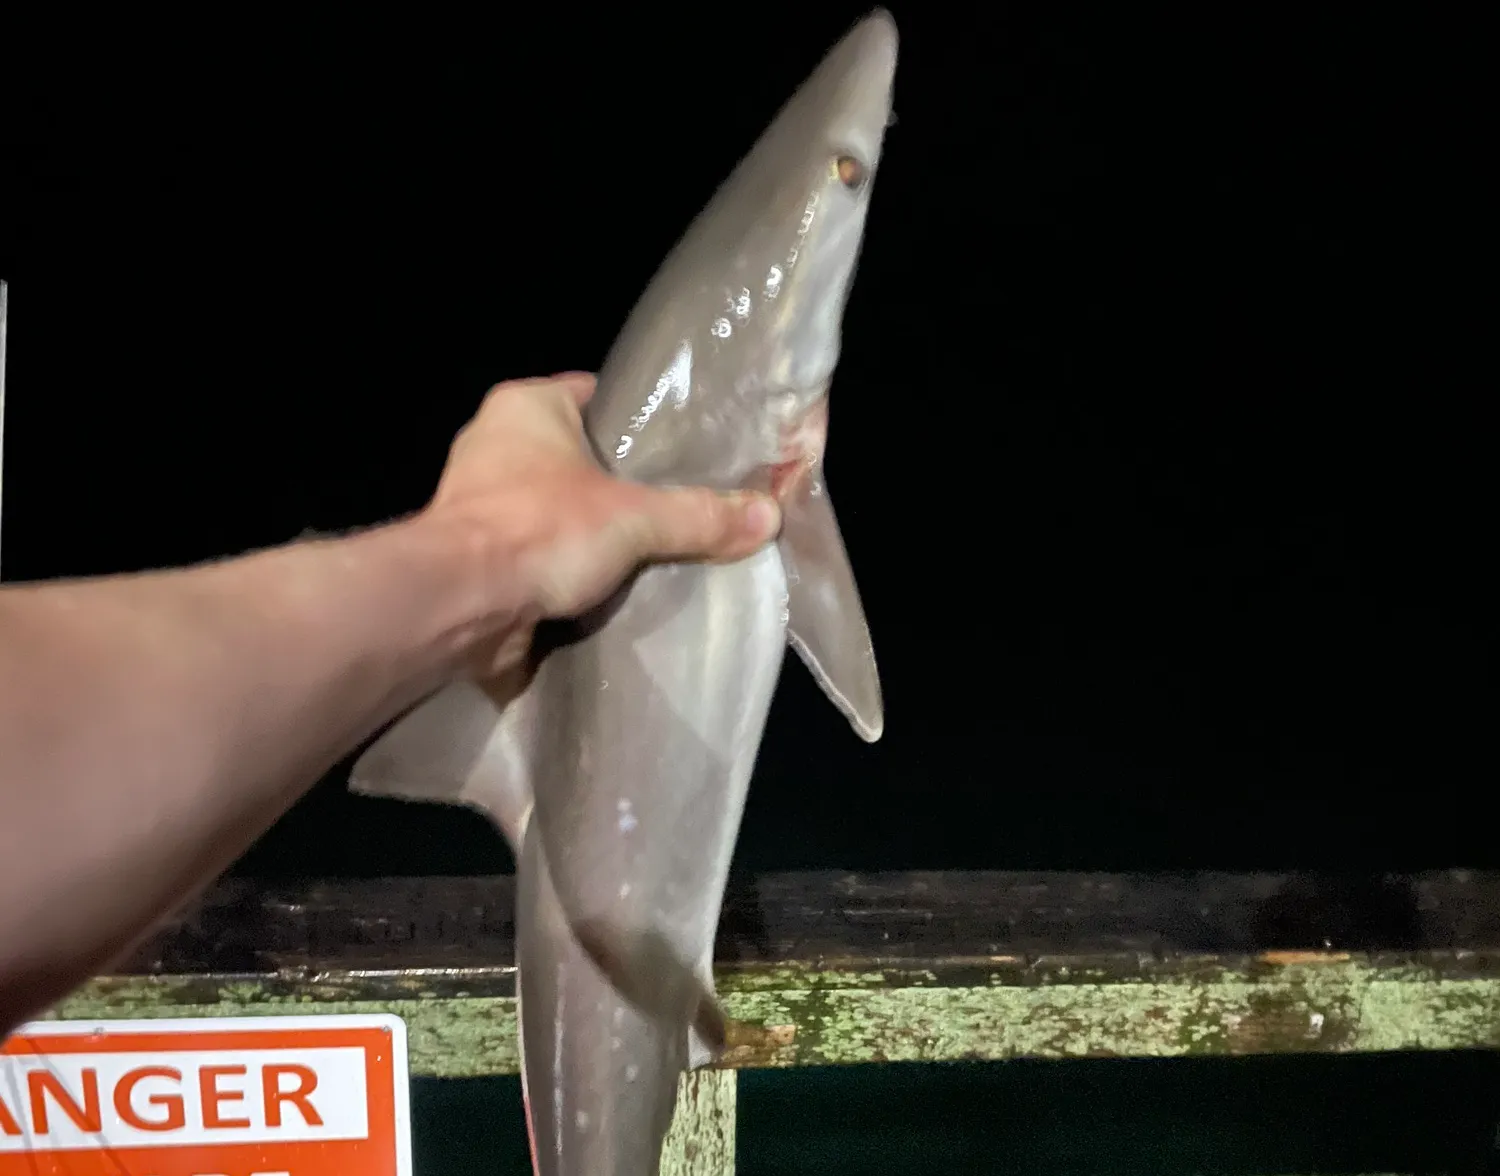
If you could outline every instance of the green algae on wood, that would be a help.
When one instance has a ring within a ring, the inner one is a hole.
[[[1259,874],[1114,875],[1025,873],[781,874],[731,882],[716,947],[716,983],[734,1023],[722,1068],[896,1061],[1455,1049],[1500,1043],[1500,874],[1448,871],[1365,879]],[[93,1018],[389,1011],[408,1021],[414,1073],[452,1078],[516,1070],[513,879],[498,877],[281,883],[225,882],[166,925],[113,975],[97,979],[63,1003],[53,1015]]]
[[[1500,1045],[1500,874],[1443,871],[1365,879],[1298,874],[804,873],[731,880],[716,945],[716,983],[733,1024],[722,1068],[1006,1058],[1135,1057],[1453,1049]],[[112,975],[94,980],[53,1011],[66,1018],[192,1017],[355,1012],[395,1012],[409,1024],[411,1070],[424,1076],[463,1077],[516,1072],[513,878],[493,877],[278,883],[225,882],[167,924]]]
[[[786,874],[734,882],[726,897],[716,949],[716,984],[731,1018],[728,1049],[715,1068],[683,1076],[660,1170],[667,1176],[730,1176],[735,1164],[736,1069],[882,1062],[1443,1050],[1500,1046],[1500,875],[1452,871],[1359,880],[1302,875]],[[422,1077],[453,1078],[515,1073],[517,1066],[512,879],[470,878],[283,884],[225,883],[167,925],[113,975],[93,980],[51,1012],[51,1018],[86,1019],[361,1013],[395,1013],[407,1023],[411,1072]]]
[[[722,968],[716,978],[728,1012],[736,1020],[722,1068],[759,1068],[896,1061],[1000,1060],[1009,1058],[1142,1057],[1453,1049],[1500,1046],[1500,957],[1487,973],[1473,974],[1473,954],[1462,969],[1331,952],[1267,964],[1264,956],[1159,971],[1064,965],[1037,969],[1022,982],[1003,971],[965,970],[966,984],[911,982],[869,970],[779,964],[774,978]],[[299,988],[272,977],[114,977],[95,980],[49,1014],[67,1019],[227,1016],[367,1012],[395,1013],[408,1023],[412,1073],[436,1077],[467,1077],[516,1072],[518,1061],[513,997],[465,994],[455,975],[442,994],[403,991],[403,977],[362,975]]]

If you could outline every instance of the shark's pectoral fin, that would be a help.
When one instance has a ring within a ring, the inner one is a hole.
[[[521,838],[532,804],[531,727],[538,685],[536,681],[502,710],[486,691],[470,681],[458,681],[436,692],[399,719],[366,750],[351,770],[349,790],[369,796],[469,806],[487,813],[504,834],[514,853],[519,853]]]
[[[883,705],[878,672],[864,611],[820,465],[804,487],[783,504],[783,526],[779,546],[788,577],[788,640],[834,705],[845,715],[861,738],[873,743],[883,732]]]

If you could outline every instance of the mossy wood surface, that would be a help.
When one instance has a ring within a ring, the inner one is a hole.
[[[778,874],[742,880],[728,894],[717,947],[717,984],[736,1027],[721,1067],[742,1068],[895,1061],[1456,1049],[1500,1044],[1500,875],[1456,871],[1380,878],[1217,874],[1133,875],[1012,873]],[[412,1073],[443,1078],[516,1071],[511,877],[402,879],[302,884],[225,883],[171,923],[114,975],[98,978],[50,1014],[68,1019],[383,1011],[408,1021]]]

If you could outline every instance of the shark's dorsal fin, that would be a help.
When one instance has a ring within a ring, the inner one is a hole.
[[[460,680],[441,689],[401,717],[366,750],[351,770],[349,790],[368,796],[469,806],[489,814],[517,855],[534,796],[531,729],[539,693],[537,681],[501,709],[491,695],[472,681]]]
[[[782,499],[783,527],[778,545],[788,574],[788,640],[828,697],[867,743],[879,740],[883,730],[883,701],[873,647],[860,597],[819,460],[794,492]]]

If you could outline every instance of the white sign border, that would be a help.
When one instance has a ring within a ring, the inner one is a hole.
[[[198,1035],[209,1033],[335,1029],[382,1029],[390,1031],[394,1087],[393,1096],[397,1176],[413,1176],[408,1029],[404,1019],[394,1014],[291,1015],[187,1018],[162,1018],[30,1021],[15,1028],[4,1040],[16,1037],[112,1035],[134,1033],[178,1033]]]

